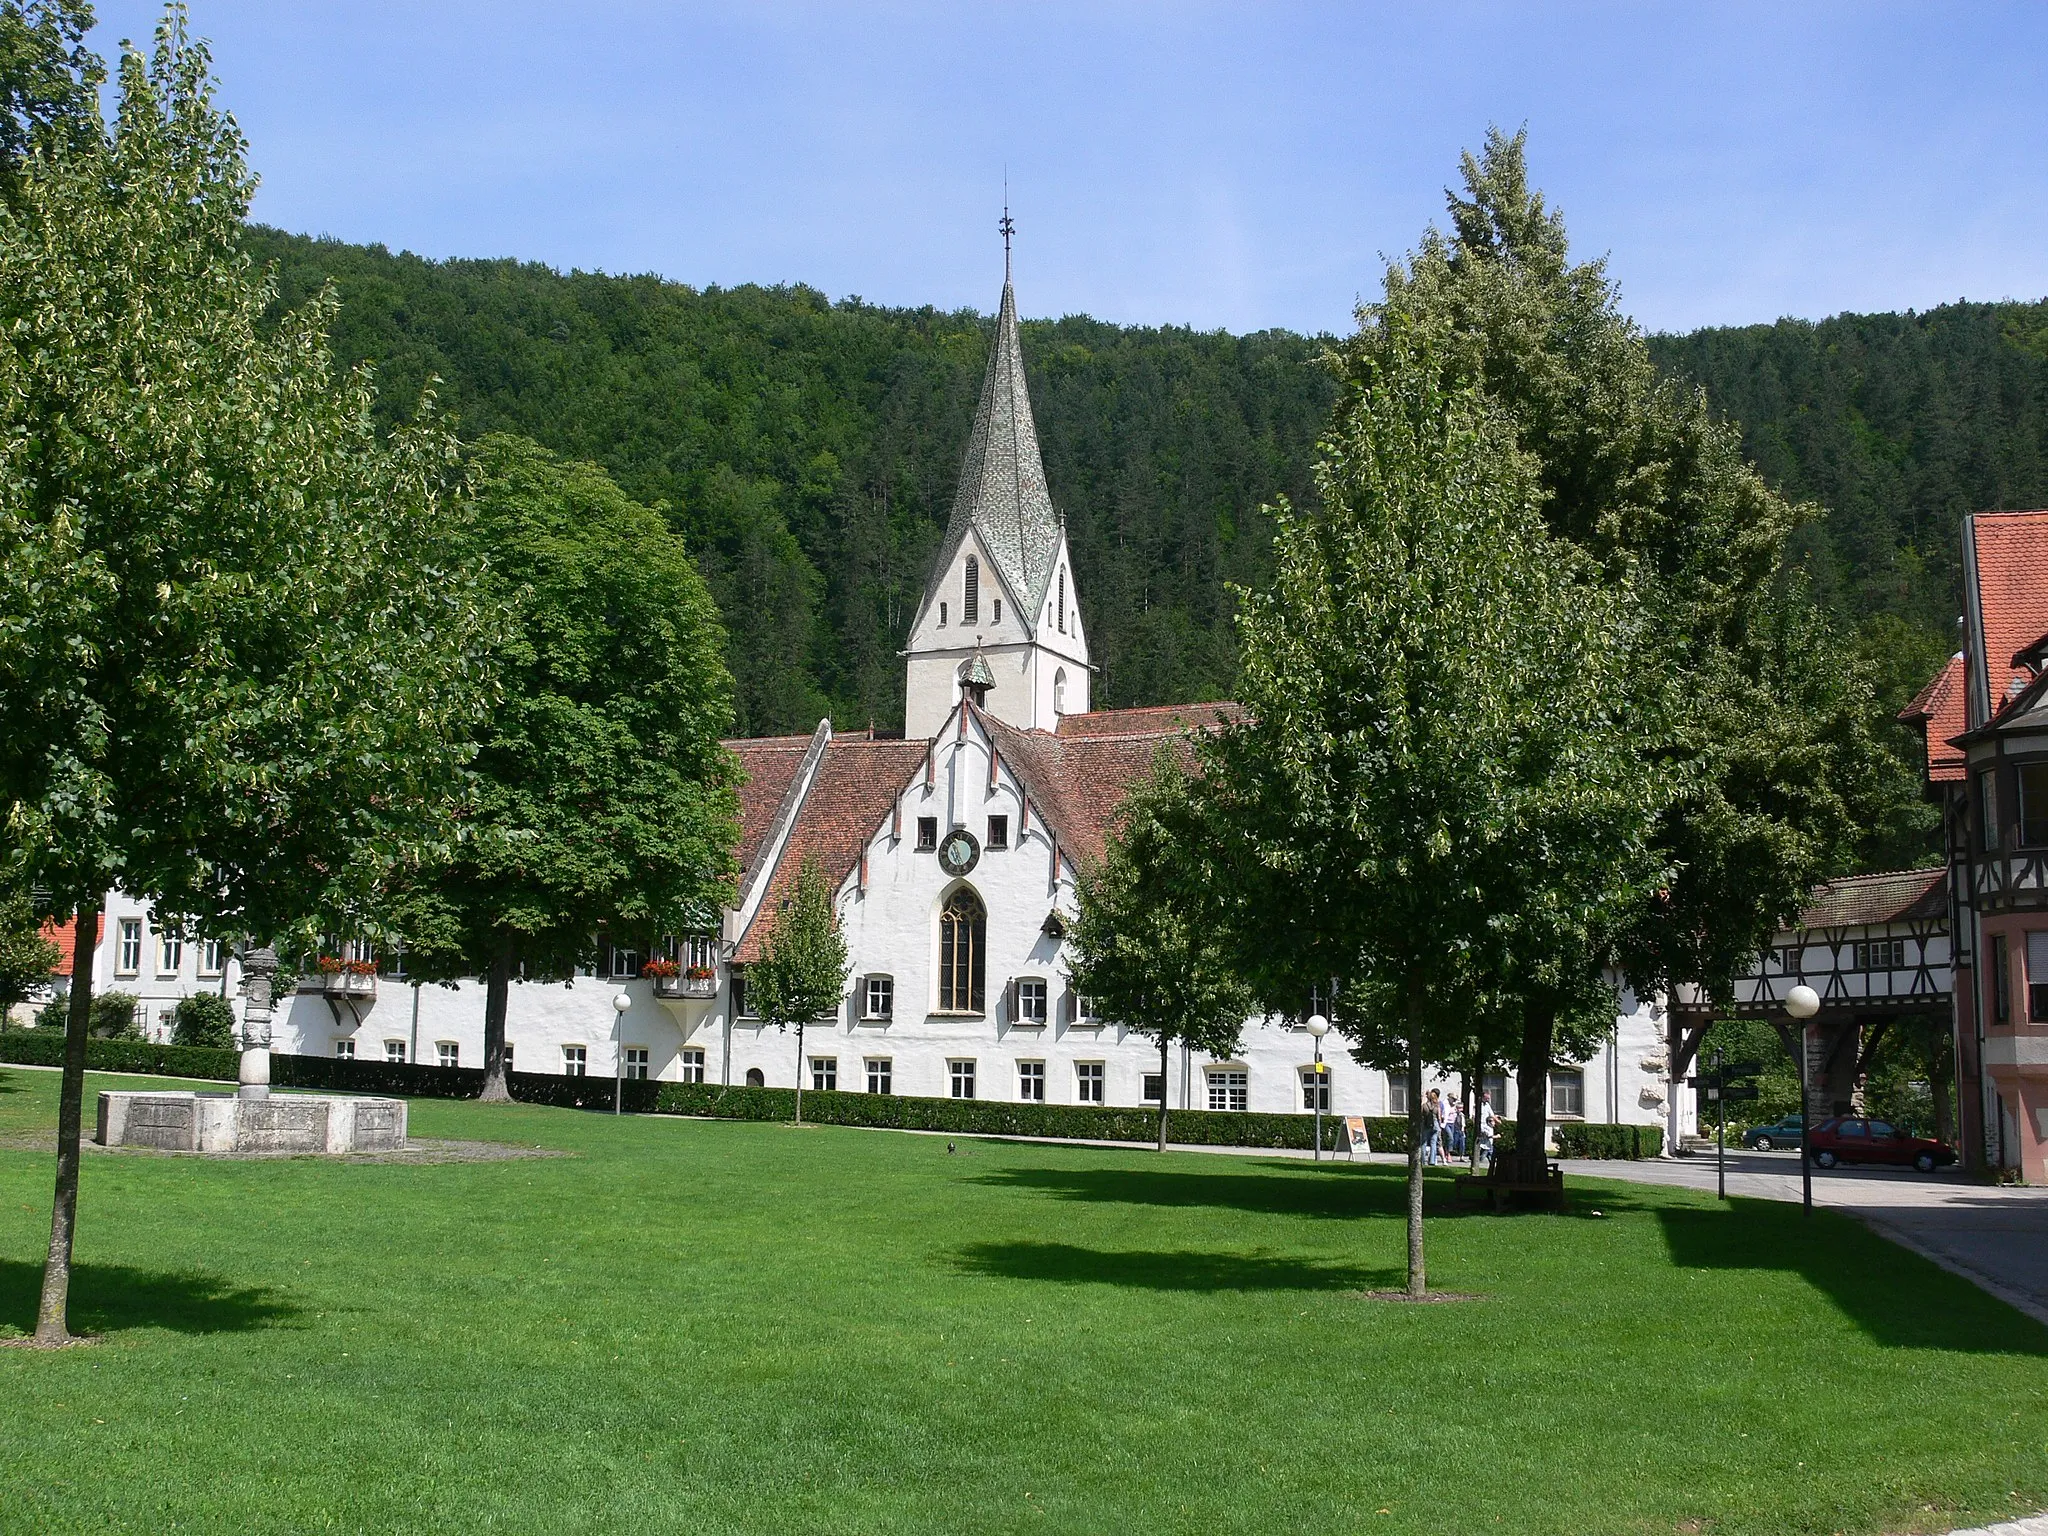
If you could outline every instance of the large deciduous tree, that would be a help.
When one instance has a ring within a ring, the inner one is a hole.
[[[512,980],[569,979],[594,956],[599,937],[644,944],[700,923],[729,896],[737,843],[737,764],[719,742],[732,719],[732,682],[722,660],[723,634],[714,605],[681,540],[658,513],[628,499],[598,466],[561,460],[523,438],[496,434],[477,443],[470,467],[473,503],[464,535],[477,560],[487,562],[487,592],[505,617],[491,658],[505,695],[480,740],[460,842],[451,858],[422,868],[393,891],[378,917],[387,935],[403,939],[416,975],[486,978],[484,1099],[506,1100],[505,1023]]]
[[[1165,1151],[1168,1143],[1170,1048],[1176,1042],[1219,1059],[1236,1054],[1254,999],[1213,916],[1213,903],[1190,881],[1203,867],[1175,837],[1174,826],[1185,826],[1186,778],[1179,762],[1163,756],[1152,776],[1127,798],[1104,855],[1077,883],[1077,911],[1068,937],[1070,974],[1075,990],[1091,999],[1098,1013],[1156,1042],[1160,1051],[1158,1150]]]
[[[11,201],[17,192],[24,163],[32,154],[55,155],[89,145],[101,126],[96,94],[105,77],[104,62],[85,46],[84,39],[94,24],[93,8],[82,0],[0,0],[0,201]]]
[[[1321,446],[1318,511],[1279,507],[1276,581],[1245,599],[1241,618],[1244,718],[1201,747],[1187,846],[1208,860],[1208,887],[1233,894],[1239,963],[1269,1008],[1297,1010],[1305,978],[1335,978],[1332,1019],[1363,1060],[1407,1073],[1413,1122],[1409,1163],[1409,1294],[1424,1295],[1421,1086],[1424,1064],[1466,1060],[1485,999],[1549,951],[1577,955],[1661,873],[1648,846],[1662,779],[1644,769],[1622,716],[1642,691],[1632,676],[1640,620],[1626,586],[1601,584],[1580,551],[1546,533],[1532,465],[1474,386],[1446,387],[1438,331],[1399,321],[1359,370]]]
[[[831,1016],[843,1000],[849,971],[849,951],[834,914],[830,883],[816,857],[807,857],[800,866],[794,889],[773,916],[760,957],[748,970],[748,995],[758,1015],[782,1030],[796,1030],[795,1120],[801,1125],[804,1060],[804,1032],[808,1023]]]
[[[36,1339],[63,1343],[77,1183],[85,1035],[93,1015],[91,953],[105,890],[116,883],[206,932],[269,935],[370,892],[394,865],[445,831],[465,741],[491,696],[488,673],[472,659],[485,620],[471,576],[450,557],[452,442],[429,425],[380,436],[367,375],[334,376],[324,341],[332,294],[266,325],[274,289],[241,255],[240,235],[252,188],[238,131],[212,101],[207,57],[170,11],[149,57],[124,56],[118,122],[24,160],[0,217],[0,784],[23,877],[76,922],[52,1230]]]
[[[1618,959],[1643,991],[1693,983],[1720,998],[1817,882],[1842,870],[1864,828],[1893,820],[1895,801],[1914,790],[1874,739],[1869,671],[1786,569],[1787,536],[1818,513],[1775,494],[1742,456],[1739,429],[1715,418],[1703,393],[1660,376],[1641,331],[1622,313],[1603,261],[1572,263],[1563,219],[1528,183],[1524,136],[1495,132],[1462,163],[1463,193],[1449,193],[1450,231],[1429,230],[1418,250],[1388,270],[1382,301],[1361,310],[1361,330],[1341,351],[1344,373],[1360,382],[1414,322],[1441,327],[1447,385],[1476,387],[1503,413],[1540,483],[1542,513],[1553,532],[1585,549],[1611,581],[1632,583],[1650,618],[1644,675],[1669,680],[1683,699],[1649,749],[1672,769],[1682,789],[1662,812],[1657,845],[1673,873],[1660,900],[1643,904],[1583,955],[1564,992],[1539,984],[1524,996],[1517,1151],[1540,1161],[1545,1134],[1545,1080],[1565,996],[1586,994],[1602,963]],[[1672,1075],[1682,1076],[1684,1043],[1674,1038]]]

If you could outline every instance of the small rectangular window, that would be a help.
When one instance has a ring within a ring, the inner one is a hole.
[[[1002,617],[1002,602],[1001,598],[994,598],[991,603],[992,613],[992,622],[1000,624]]]
[[[139,973],[142,950],[142,921],[138,918],[125,918],[120,920],[118,928],[119,940],[117,955],[117,972],[122,975],[132,976]]]
[[[627,979],[636,978],[641,974],[642,956],[636,949],[614,947],[611,951],[611,974],[614,978]]]
[[[1986,770],[1978,773],[1980,843],[1984,851],[1996,851],[1999,845],[1999,832],[1997,815],[1996,770]]]
[[[1889,970],[1903,968],[1905,964],[1905,941],[1901,939],[1858,941],[1854,946],[1854,968],[1862,970]]]
[[[2034,1023],[2048,1023],[2048,930],[2027,933],[2026,955],[2028,975],[2029,1020]]]
[[[971,556],[965,561],[962,601],[962,622],[970,624],[978,622],[979,598],[979,567],[977,559]]]
[[[680,1054],[680,1078],[681,1082],[702,1084],[705,1080],[705,1051],[701,1048],[685,1048]]]
[[[916,847],[917,851],[934,851],[937,846],[937,817],[918,817],[917,822],[917,836]]]
[[[2018,792],[2019,845],[2032,848],[2048,845],[2048,760],[2020,763],[2015,770]]]
[[[459,1043],[454,1041],[441,1041],[437,1043],[438,1065],[444,1068],[454,1068],[460,1065],[460,1050]]]
[[[949,1060],[949,1069],[951,1096],[956,1099],[975,1099],[975,1071],[976,1063],[972,1060]]]
[[[158,975],[164,977],[175,977],[182,967],[183,941],[180,935],[173,933],[165,933],[160,936],[160,948],[158,966]]]
[[[623,1077],[633,1080],[645,1080],[649,1077],[650,1053],[648,1047],[629,1047],[624,1050]]]
[[[1579,1070],[1554,1070],[1549,1075],[1550,1113],[1555,1116],[1584,1117],[1584,1073]]]
[[[1074,997],[1075,1023],[1086,1025],[1098,1025],[1101,1021],[1098,1000],[1091,996],[1076,993]]]
[[[812,1056],[810,1060],[813,1090],[821,1092],[836,1091],[837,1079],[837,1064],[836,1057]]]
[[[1077,1101],[1086,1104],[1103,1104],[1105,1100],[1105,1064],[1100,1062],[1082,1062],[1076,1064]]]
[[[354,1060],[356,1056],[355,1043],[353,1039],[337,1039],[334,1043],[334,1057],[339,1060]]]
[[[1387,1113],[1391,1116],[1407,1116],[1410,1112],[1409,1085],[1405,1075],[1387,1073]]]
[[[206,977],[219,977],[223,972],[227,955],[227,947],[223,940],[209,939],[203,942],[200,950],[199,975]]]
[[[748,994],[745,976],[736,971],[731,976],[732,1009],[735,1016],[741,1018],[756,1018]]]
[[[388,1039],[384,1042],[387,1063],[402,1064],[407,1060],[407,1042],[402,1039]]]
[[[1142,1084],[1142,1099],[1148,1103],[1160,1103],[1164,1097],[1164,1075],[1159,1073],[1144,1073]]]
[[[1008,815],[991,815],[987,822],[986,848],[992,850],[1006,850],[1009,846]]]
[[[504,1071],[508,1073],[514,1070],[514,1044],[508,1040],[502,1046],[502,1059]]]
[[[1508,1080],[1505,1074],[1496,1073],[1483,1076],[1481,1087],[1485,1102],[1498,1115],[1505,1115],[1508,1102]]]
[[[1019,1096],[1021,1101],[1042,1103],[1045,1099],[1045,1063],[1041,1061],[1023,1061],[1018,1063],[1019,1081]]]
[[[1331,1077],[1326,1070],[1319,1074],[1312,1065],[1301,1069],[1301,1077],[1303,1092],[1303,1109],[1313,1111],[1319,1108],[1326,1114],[1330,1109],[1329,1085]]]
[[[893,1065],[891,1057],[870,1057],[864,1060],[867,1090],[871,1094],[889,1094],[893,1092]]]
[[[1992,966],[1993,1017],[1996,1023],[2004,1024],[2010,1022],[2011,1006],[2010,979],[2010,956],[2007,938],[2002,934],[1992,936],[1991,952]]]
[[[939,627],[946,627],[948,623],[948,604],[942,600],[939,605],[938,623]]]
[[[565,1075],[576,1077],[587,1075],[587,1054],[586,1047],[582,1045],[565,1045],[562,1050]]]
[[[1019,978],[1016,984],[1017,1022],[1021,1024],[1044,1024],[1047,1019],[1047,982],[1042,978]]]
[[[1221,1069],[1207,1072],[1208,1108],[1217,1111],[1244,1112],[1248,1109],[1248,1073],[1243,1070]]]
[[[872,1020],[890,1020],[893,1015],[893,978],[886,975],[872,975],[866,978],[863,1017]]]

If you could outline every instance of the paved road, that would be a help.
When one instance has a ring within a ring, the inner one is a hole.
[[[1908,1170],[1839,1168],[1813,1174],[1815,1203],[1851,1213],[1885,1236],[1968,1279],[2048,1325],[2048,1188],[1990,1187],[1965,1180],[1951,1171],[1924,1177]],[[1729,1194],[1790,1201],[1801,1199],[1799,1158],[1796,1153],[1730,1152],[1727,1183]],[[1584,1176],[1715,1189],[1715,1160],[1711,1155],[1637,1162],[1571,1161],[1564,1166]]]

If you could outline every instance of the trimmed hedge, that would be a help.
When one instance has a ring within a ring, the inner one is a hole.
[[[1156,1109],[1020,1103],[808,1090],[804,1096],[805,1119],[816,1123],[976,1134],[1148,1143],[1157,1139]],[[1312,1146],[1314,1118],[1310,1115],[1171,1110],[1168,1123],[1169,1139],[1175,1143],[1307,1150]],[[790,1121],[795,1116],[793,1089],[666,1083],[628,1083],[628,1089],[653,1089],[657,1113],[762,1121]],[[1340,1143],[1341,1120],[1323,1117],[1324,1147],[1334,1150]],[[604,1083],[603,1102],[595,1107],[610,1107],[610,1084]]]
[[[87,1040],[87,1067],[93,1070],[234,1082],[238,1074],[239,1053],[229,1048],[179,1046],[141,1041],[96,1039]],[[57,1030],[37,1029],[0,1033],[0,1061],[53,1067],[62,1065],[65,1036]]]
[[[1657,1126],[1585,1123],[1560,1123],[1552,1126],[1552,1135],[1560,1156],[1585,1159],[1638,1160],[1660,1156],[1663,1143],[1663,1129]]]

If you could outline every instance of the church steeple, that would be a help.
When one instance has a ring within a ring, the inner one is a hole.
[[[993,670],[986,706],[992,714],[1026,728],[1052,728],[1059,713],[1087,709],[1087,652],[1069,568],[1064,525],[1050,498],[1028,392],[1010,265],[1010,246],[1015,227],[1006,206],[999,227],[1005,242],[1005,280],[977,410],[947,526],[910,636],[906,728],[913,737],[934,732],[960,696],[960,663],[981,645]]]

